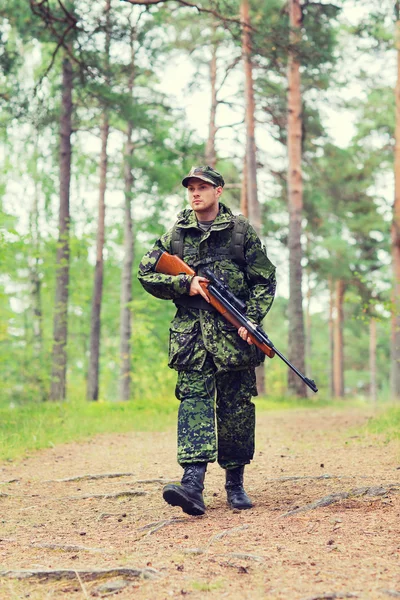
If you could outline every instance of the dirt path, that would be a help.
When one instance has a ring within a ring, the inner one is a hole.
[[[258,414],[257,457],[246,473],[246,489],[257,504],[251,511],[232,511],[227,508],[223,484],[223,473],[217,465],[210,465],[206,480],[206,503],[209,509],[204,517],[190,517],[164,503],[160,493],[164,480],[178,480],[182,474],[175,462],[175,431],[155,434],[139,433],[100,436],[87,443],[65,445],[41,452],[17,465],[0,465],[0,599],[85,599],[95,597],[114,597],[120,600],[135,599],[201,598],[309,600],[343,598],[379,599],[400,597],[400,444],[370,437],[356,437],[352,428],[362,425],[368,415],[362,411],[335,412],[329,409],[309,411]],[[79,475],[123,473],[120,477],[58,481]],[[40,577],[14,578],[17,570],[48,573]],[[299,510],[328,496],[323,506]],[[125,569],[101,576],[96,569]]]

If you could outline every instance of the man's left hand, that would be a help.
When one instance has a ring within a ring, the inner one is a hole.
[[[238,329],[238,333],[243,340],[248,341],[246,342],[250,345],[254,344],[250,337],[248,330],[244,327],[243,326]]]

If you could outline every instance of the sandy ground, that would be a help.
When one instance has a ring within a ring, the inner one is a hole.
[[[279,599],[308,600],[344,598],[377,599],[400,597],[400,444],[358,433],[368,416],[365,410],[318,409],[258,414],[257,451],[254,462],[246,471],[246,488],[256,505],[251,511],[231,511],[226,504],[222,469],[210,464],[206,479],[205,498],[208,510],[204,517],[190,517],[164,503],[160,492],[165,481],[179,480],[182,472],[175,462],[175,432],[101,435],[86,443],[69,444],[42,451],[17,464],[0,464],[0,599],[81,599],[104,597],[141,600],[178,598]],[[325,506],[306,506],[329,496]],[[96,573],[99,569],[120,569],[107,575]],[[103,475],[97,479],[82,476]]]

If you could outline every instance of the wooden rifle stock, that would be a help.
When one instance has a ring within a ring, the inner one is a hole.
[[[156,272],[175,276],[181,274],[185,274],[195,276],[196,272],[180,258],[167,252],[163,252],[158,261],[155,268]],[[205,291],[211,306],[218,312],[228,321],[238,329],[242,326],[239,322],[208,290],[208,282],[201,282],[200,284],[203,290]],[[266,355],[270,358],[274,358],[275,352],[268,345],[259,341],[249,332],[249,336],[253,343],[255,345]]]

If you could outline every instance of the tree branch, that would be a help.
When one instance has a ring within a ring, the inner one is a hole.
[[[75,16],[68,11],[65,7],[61,0],[58,0],[58,2],[61,8],[69,21],[71,21],[72,24],[76,24],[78,21]]]
[[[235,58],[230,65],[226,68],[224,77],[223,78],[219,86],[218,85],[217,94],[218,94],[225,83],[230,73],[234,68],[241,60],[242,58],[241,54]]]
[[[81,29],[77,27],[78,21],[75,16],[70,13],[63,5],[60,0],[58,2],[63,11],[66,16],[63,18],[56,16],[49,6],[48,0],[42,0],[41,2],[37,2],[34,0],[28,0],[33,14],[40,18],[44,22],[45,26],[52,34],[57,45],[55,52],[50,63],[50,67],[46,72],[47,75],[52,66],[53,66],[56,55],[60,47],[63,47],[70,59],[82,69],[86,69],[84,63],[77,59],[72,51],[70,45],[65,40],[68,33],[75,29]],[[63,33],[59,33],[53,24],[55,23],[65,24],[66,29]]]
[[[192,8],[196,8],[199,13],[203,12],[206,13],[211,14],[217,18],[225,22],[239,24],[241,27],[245,25],[239,18],[233,18],[227,17],[221,14],[215,10],[202,7],[198,5],[187,0],[173,0],[184,6]],[[123,2],[127,2],[131,4],[138,5],[143,5],[147,6],[159,4],[171,1],[172,0],[120,0]],[[251,27],[252,31],[256,31],[255,29]]]
[[[43,75],[40,78],[38,82],[34,87],[33,94],[36,95],[38,89],[51,70],[53,66],[58,52],[61,47],[65,47],[64,45],[64,41],[69,32],[73,28],[75,24],[73,22],[64,32],[62,36],[59,40],[55,49],[52,55],[51,60]]]
[[[231,128],[235,127],[244,123],[244,119],[243,119],[238,122],[230,124],[217,126],[216,129],[216,131],[218,131],[224,128]]]

